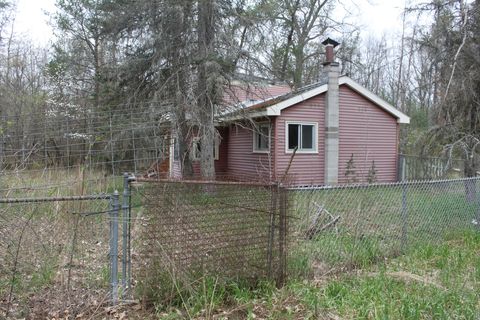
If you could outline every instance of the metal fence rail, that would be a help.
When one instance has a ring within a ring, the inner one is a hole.
[[[480,177],[463,179],[410,182],[383,184],[340,186],[327,187],[317,186],[294,188],[289,189],[292,207],[298,220],[295,227],[296,235],[300,243],[313,249],[317,260],[332,266],[355,266],[372,263],[384,257],[397,254],[421,244],[442,241],[451,234],[478,227],[480,220]]]

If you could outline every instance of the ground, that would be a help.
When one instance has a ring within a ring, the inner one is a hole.
[[[409,191],[409,220],[402,221],[402,212],[398,210],[405,189],[399,188],[391,189],[359,190],[311,194],[316,203],[326,205],[333,215],[342,214],[339,223],[309,240],[301,236],[302,223],[292,223],[294,236],[290,241],[288,263],[289,277],[285,287],[277,288],[272,282],[262,281],[256,285],[209,276],[198,279],[194,289],[187,292],[176,288],[168,301],[142,299],[138,294],[124,304],[111,307],[108,300],[109,279],[108,258],[109,203],[104,201],[67,203],[54,202],[37,205],[1,205],[0,278],[0,318],[8,306],[10,318],[44,319],[480,319],[480,231],[472,227],[471,220],[477,212],[477,203],[466,201],[464,182]],[[49,187],[29,188],[28,196],[52,196],[106,192],[111,193],[115,188],[122,190],[122,178],[107,179],[99,173],[84,180],[80,172],[56,174],[48,177],[43,173],[37,177],[16,177],[4,182],[4,197],[25,197],[24,185],[39,185],[37,179]],[[298,196],[294,204],[306,214],[312,212],[312,199]],[[132,205],[136,212],[134,230],[141,222],[140,216],[144,210],[140,198],[133,198]],[[402,239],[403,226],[407,228],[409,237]],[[211,209],[218,208],[210,197],[208,203]]]
[[[480,233],[472,231],[450,236],[444,243],[421,246],[413,248],[403,255],[390,259],[386,259],[362,268],[350,270],[321,267],[312,279],[290,279],[285,287],[278,289],[271,283],[262,283],[256,288],[246,288],[234,283],[222,285],[207,281],[203,291],[194,296],[186,297],[184,303],[166,308],[156,307],[146,309],[139,303],[113,308],[103,308],[88,316],[96,318],[137,319],[333,319],[478,319],[480,315]]]

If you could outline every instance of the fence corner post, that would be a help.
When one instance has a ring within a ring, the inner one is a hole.
[[[270,217],[268,234],[267,257],[267,273],[268,279],[272,279],[273,269],[272,271],[273,253],[273,247],[275,232],[275,218],[277,210],[277,205],[278,197],[277,199],[278,191],[278,185],[270,185],[271,204],[270,213]]]
[[[286,273],[287,253],[286,244],[287,222],[287,212],[288,204],[287,193],[287,189],[283,186],[278,187],[279,195],[279,231],[278,235],[279,247],[279,260],[277,280],[277,287],[282,287],[285,283],[286,277]]]
[[[110,226],[110,264],[111,294],[112,304],[116,305],[118,301],[118,221],[120,205],[119,202],[119,193],[116,189],[112,196],[112,209],[110,213],[110,217],[111,221]]]
[[[401,246],[401,251],[404,252],[406,248],[407,244],[408,222],[408,206],[407,201],[408,185],[406,181],[402,181],[402,205],[401,209],[402,221],[402,225]]]
[[[123,188],[122,209],[122,214],[123,212],[122,219],[122,299],[126,299],[126,292],[129,285],[127,278],[127,253],[128,255],[127,244],[128,220],[129,198],[128,200],[129,194],[129,176],[128,172],[123,174],[124,180]]]
[[[477,185],[476,187],[476,191],[477,195],[476,194],[477,200],[477,207],[475,216],[472,222],[476,227],[476,230],[480,232],[480,192],[477,190],[479,189]],[[475,184],[480,181],[480,180],[476,179],[475,180]]]

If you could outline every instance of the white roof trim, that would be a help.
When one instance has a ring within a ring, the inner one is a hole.
[[[339,85],[348,85],[352,89],[374,103],[387,112],[397,118],[397,122],[400,123],[406,124],[410,123],[410,117],[401,112],[391,105],[347,76],[341,76],[339,79]],[[272,116],[276,116],[280,115],[282,110],[303,101],[320,94],[324,93],[328,90],[328,86],[326,84],[312,89],[303,93],[271,106],[267,108],[266,115]]]
[[[222,116],[219,120],[220,122],[224,122],[240,120],[251,119],[259,117],[263,117],[268,116],[267,111],[259,111],[257,112],[247,112],[239,114],[236,114],[232,116]]]
[[[314,88],[310,90],[294,96],[293,97],[271,106],[267,108],[267,115],[275,116],[279,116],[282,110],[291,106],[298,103],[323,93],[327,91],[327,84]]]

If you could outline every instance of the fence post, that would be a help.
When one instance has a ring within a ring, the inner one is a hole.
[[[476,230],[480,231],[480,192],[477,191],[477,206],[476,214],[472,222],[476,227]],[[475,184],[477,184],[480,180],[476,179],[475,180]],[[477,190],[479,189],[477,185],[476,187],[476,191]]]
[[[123,175],[123,187],[122,210],[123,214],[122,221],[122,298],[125,299],[126,297],[127,290],[130,289],[130,276],[127,271],[127,262],[129,257],[128,238],[128,234],[130,230],[129,226],[130,224],[129,210],[130,206],[129,204],[130,188],[130,176],[126,171]]]
[[[111,297],[113,305],[117,304],[118,298],[118,219],[120,206],[119,203],[119,191],[115,190],[112,197],[112,209],[110,213],[110,220],[111,218],[110,227],[111,228],[110,235],[110,263],[111,271],[110,275],[111,281]]]
[[[278,185],[271,185],[271,205],[270,220],[268,238],[267,258],[268,278],[272,280],[272,270],[273,252],[273,248],[275,229],[275,218],[277,210],[277,205],[279,188]]]
[[[402,207],[401,211],[402,219],[402,226],[401,245],[401,249],[402,253],[405,249],[407,244],[408,220],[408,214],[407,199],[408,185],[406,181],[402,181]]]
[[[280,201],[279,206],[279,232],[278,236],[279,240],[279,265],[277,279],[277,287],[281,287],[285,284],[286,270],[286,243],[287,221],[286,217],[287,213],[287,190],[283,187],[279,187],[279,197]]]

